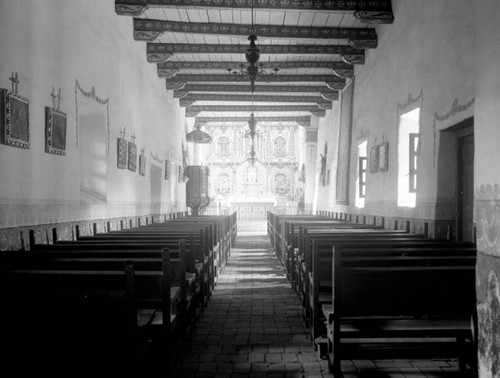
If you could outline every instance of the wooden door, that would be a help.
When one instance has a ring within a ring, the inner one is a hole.
[[[473,241],[474,234],[473,213],[474,191],[474,134],[470,134],[458,138],[458,208],[457,231],[457,239],[460,241]]]

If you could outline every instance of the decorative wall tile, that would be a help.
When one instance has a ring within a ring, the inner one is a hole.
[[[478,249],[483,252],[500,257],[500,188],[498,184],[491,185],[482,185],[476,189],[475,198],[475,210],[474,214],[477,227],[477,239]]]
[[[477,295],[478,335],[478,352],[480,377],[500,377],[500,331],[500,290],[500,258],[480,253],[479,252],[477,266],[477,285],[476,289]]]

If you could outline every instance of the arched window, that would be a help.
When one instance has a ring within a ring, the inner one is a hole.
[[[286,140],[283,136],[279,136],[274,139],[274,155],[277,156],[286,156],[286,144],[287,144]]]
[[[229,145],[230,145],[229,139],[227,137],[223,136],[218,139],[218,153],[221,155],[229,155],[230,153]]]

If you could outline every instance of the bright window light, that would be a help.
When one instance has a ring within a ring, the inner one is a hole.
[[[400,116],[399,125],[398,154],[398,206],[415,207],[416,203],[417,176],[418,170],[417,171],[418,154],[420,108],[417,108]]]
[[[357,172],[356,189],[355,206],[362,209],[365,205],[366,188],[367,166],[367,140],[358,145],[358,163]]]

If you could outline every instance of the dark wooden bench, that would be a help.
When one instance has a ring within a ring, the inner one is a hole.
[[[9,312],[4,312],[4,342],[12,344],[14,354],[18,347],[31,351],[31,343],[39,345],[44,342],[46,350],[34,351],[29,357],[48,357],[45,351],[61,358],[65,357],[74,362],[81,360],[97,368],[97,364],[104,364],[117,369],[126,362],[135,362],[153,338],[168,345],[181,335],[177,326],[182,324],[183,304],[184,259],[181,247],[171,253],[166,249],[138,265],[128,257],[54,257],[47,253],[1,254],[2,303]],[[177,265],[175,277],[171,281],[172,264]]]
[[[475,272],[474,261],[462,261],[464,264],[447,264],[445,256],[439,265],[428,265],[428,256],[422,256],[419,263],[416,250],[412,262],[399,265],[392,263],[385,266],[381,263],[371,266],[361,257],[347,259],[342,247],[333,247],[331,305],[323,307],[327,323],[328,355],[331,368],[335,376],[342,377],[341,360],[355,358],[377,358],[377,350],[388,353],[384,358],[402,358],[402,352],[406,350],[410,355],[405,357],[415,357],[415,350],[420,349],[420,353],[430,353],[428,357],[455,354],[459,359],[459,366],[463,369],[467,360],[475,366],[474,314],[475,308]],[[431,343],[437,343],[439,348],[430,348]],[[360,260],[360,264],[356,264],[355,259]],[[448,260],[454,259],[448,255]],[[373,345],[378,345],[374,351]],[[369,347],[363,351],[363,346]]]
[[[356,235],[339,233],[338,235],[327,237],[315,237],[311,238],[312,246],[310,251],[306,249],[305,256],[300,267],[299,279],[301,292],[300,296],[303,300],[304,310],[304,317],[307,322],[311,323],[313,335],[317,333],[317,325],[322,323],[318,318],[320,314],[317,301],[325,297],[317,294],[326,290],[326,299],[331,288],[327,287],[322,290],[314,287],[314,282],[325,281],[331,286],[331,272],[332,246],[341,247],[345,250],[346,257],[355,258],[363,257],[363,261],[367,264],[411,264],[411,259],[396,259],[405,254],[412,254],[417,262],[424,257],[429,265],[435,257],[434,266],[439,260],[440,255],[442,260],[450,259],[448,264],[474,263],[477,250],[468,243],[455,243],[444,240],[438,240],[408,235],[377,233],[364,234],[356,233]],[[464,259],[464,255],[470,257]]]
[[[315,221],[322,220],[326,221],[330,219],[325,217],[314,215],[278,215],[268,211],[267,216],[267,227],[268,235],[270,238],[271,244],[278,258],[282,262],[283,266],[285,264],[283,255],[286,248],[286,236],[289,233],[288,228],[287,221],[295,220],[310,221],[317,220]]]

